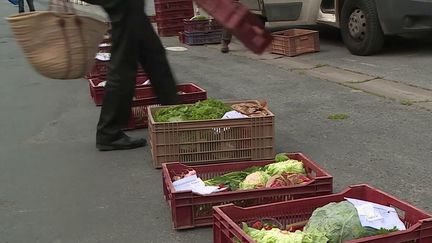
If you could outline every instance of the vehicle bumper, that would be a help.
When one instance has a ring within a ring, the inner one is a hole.
[[[432,0],[402,0],[398,1],[392,0],[377,0],[376,3],[382,28],[385,34],[398,34],[432,30]]]

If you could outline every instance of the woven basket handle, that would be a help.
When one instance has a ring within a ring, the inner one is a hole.
[[[52,11],[63,12],[76,14],[76,11],[72,4],[69,1],[65,0],[50,0],[49,4],[48,11]],[[62,10],[64,11],[61,11]]]
[[[76,15],[76,11],[72,4],[67,0],[50,0],[49,5],[48,11],[60,12],[65,13],[69,13],[75,15]],[[70,67],[71,67],[72,59],[70,51],[71,45],[70,41],[66,32],[65,24],[66,24],[64,19],[60,17],[59,20],[59,24],[62,28],[65,43],[64,43],[66,54],[68,58],[68,67],[66,72],[65,73],[65,77],[68,77],[69,73],[71,72]],[[80,39],[81,37],[81,42],[84,43],[84,37],[82,27],[82,23],[81,19],[77,16],[75,16],[75,22],[79,29]],[[83,72],[87,70],[86,63],[87,62],[83,62],[82,68]],[[88,54],[89,53],[85,52],[83,54],[85,59],[83,60],[88,60]],[[60,10],[62,9],[63,11]]]

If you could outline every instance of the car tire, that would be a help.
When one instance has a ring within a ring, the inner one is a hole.
[[[380,51],[384,44],[384,35],[379,20],[375,0],[346,0],[342,8],[340,25],[342,37],[345,44],[351,53],[355,55],[365,56],[374,54]]]

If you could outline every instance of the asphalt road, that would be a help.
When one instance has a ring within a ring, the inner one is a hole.
[[[60,81],[43,78],[34,72],[26,61],[19,47],[12,37],[6,22],[3,18],[0,22],[0,71],[1,75],[0,104],[1,117],[0,122],[0,243],[51,242],[55,243],[138,242],[212,242],[212,233],[210,227],[184,231],[172,231],[170,211],[162,196],[160,170],[153,170],[149,148],[118,152],[98,152],[95,148],[95,128],[99,111],[90,100],[87,82],[83,80]],[[210,97],[225,99],[268,99],[271,110],[277,115],[276,148],[277,152],[302,151],[334,175],[335,191],[339,191],[351,184],[368,183],[410,202],[421,208],[432,212],[432,183],[430,159],[432,155],[432,113],[357,91],[335,84],[285,70],[253,60],[237,56],[220,54],[217,50],[204,47],[189,47],[187,52],[169,52],[169,57],[179,82],[194,82],[207,90]],[[4,17],[17,10],[4,0],[0,5],[0,15]],[[346,121],[329,121],[328,115],[344,112],[350,116]],[[168,47],[178,45],[176,38],[167,38],[163,40]],[[130,133],[136,136],[147,136],[146,129]]]

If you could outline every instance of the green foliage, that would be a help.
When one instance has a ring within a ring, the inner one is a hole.
[[[217,186],[222,184],[227,187],[232,191],[234,191],[238,189],[240,184],[248,175],[253,173],[262,169],[261,167],[251,167],[243,171],[238,171],[232,172],[204,181],[206,185],[211,186]]]
[[[333,120],[344,120],[349,118],[349,115],[341,113],[339,114],[334,114],[329,116],[328,119]]]
[[[304,228],[304,232],[320,232],[325,233],[326,237],[329,239],[329,243],[338,243],[351,240],[360,238],[363,232],[363,228],[360,221],[356,208],[348,201],[344,201],[339,203],[330,203],[323,207],[316,209],[313,213],[307,224]]]
[[[315,233],[305,233],[301,231],[289,232],[281,230],[277,228],[273,228],[269,230],[262,229],[260,230],[249,227],[246,223],[242,223],[243,231],[247,234],[254,240],[258,243],[326,243],[328,239],[321,233],[313,232]]]
[[[219,119],[223,117],[225,113],[233,110],[228,106],[222,102],[214,99],[208,99],[210,100],[200,101],[192,105],[180,105],[161,109],[157,111],[154,118],[156,122],[175,122],[197,120],[202,120]]]
[[[270,164],[266,166],[265,167],[265,171],[271,176],[284,173],[284,172],[288,173],[305,174],[306,174],[306,172],[302,162],[301,161],[293,160],[285,160],[287,161],[278,162]]]
[[[289,160],[289,157],[284,153],[280,153],[276,155],[275,158],[275,162],[281,162]]]

